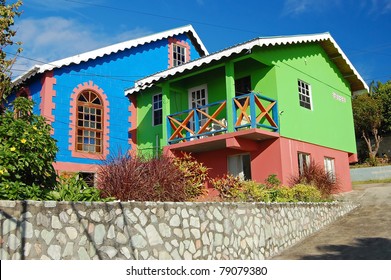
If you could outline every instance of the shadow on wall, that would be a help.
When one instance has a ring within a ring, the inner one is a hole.
[[[303,260],[391,260],[391,240],[384,238],[358,238],[360,239],[355,239],[355,243],[351,245],[333,245],[321,246],[317,247],[318,250],[324,252],[324,254],[318,255],[309,255],[300,257]]]

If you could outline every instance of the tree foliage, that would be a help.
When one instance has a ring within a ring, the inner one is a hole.
[[[391,81],[384,83],[378,82],[372,82],[370,86],[370,92],[367,94],[358,95],[353,98],[353,111],[355,124],[355,128],[357,136],[363,138],[365,141],[370,164],[375,165],[377,164],[376,157],[383,135],[391,132]]]
[[[55,187],[56,183],[56,174],[52,164],[54,162],[57,149],[56,142],[51,136],[51,126],[47,124],[44,117],[32,114],[33,102],[27,98],[19,97],[13,103],[14,111],[9,110],[0,116],[0,199],[42,199],[44,191]]]
[[[382,107],[382,123],[380,129],[382,133],[387,133],[391,132],[391,80],[385,83],[377,82],[377,85],[373,87],[372,93],[374,97],[375,98],[379,100],[380,103],[381,101]]]
[[[16,57],[22,50],[20,46],[22,42],[14,42],[14,37],[17,31],[12,28],[15,22],[15,17],[19,17],[21,13],[18,11],[21,5],[22,5],[22,1],[20,0],[12,4],[7,4],[5,0],[0,0],[0,12],[1,16],[0,21],[0,26],[2,31],[0,37],[0,102],[2,102],[10,93],[12,89],[11,78],[12,74],[11,69],[15,61]],[[16,45],[16,50],[12,51],[16,54],[13,57],[9,58],[5,49],[8,47],[12,47]]]
[[[376,162],[376,157],[382,137],[379,134],[379,129],[381,126],[383,118],[382,113],[383,107],[380,99],[373,96],[375,95],[366,94],[362,94],[353,98],[352,102],[353,110],[354,122],[355,126],[356,134],[364,139],[366,143],[368,151],[368,155],[371,163],[374,165]]]

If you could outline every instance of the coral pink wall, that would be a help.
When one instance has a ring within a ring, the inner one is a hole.
[[[340,183],[341,187],[340,191],[343,192],[351,191],[352,187],[351,185],[349,165],[349,154],[345,152],[331,149],[324,147],[281,137],[281,138],[267,140],[258,142],[254,141],[251,145],[251,151],[247,151],[229,148],[199,153],[193,153],[192,156],[209,168],[209,175],[211,178],[220,177],[228,173],[227,157],[233,155],[237,155],[246,153],[250,153],[251,161],[251,171],[252,179],[258,182],[264,182],[267,177],[272,174],[276,174],[284,185],[289,185],[291,177],[297,174],[299,169],[298,164],[298,152],[308,153],[317,163],[324,167],[324,157],[334,158],[336,175]],[[174,155],[178,156],[180,153],[174,151]]]
[[[51,125],[55,120],[54,113],[53,115],[53,111],[55,108],[55,104],[53,101],[53,97],[57,96],[56,95],[56,91],[54,90],[54,86],[56,83],[56,78],[53,77],[53,71],[49,71],[51,72],[46,72],[43,76],[41,80],[42,88],[40,94],[41,100],[40,107],[41,115],[45,117],[47,119],[47,123]],[[54,134],[54,130],[52,128],[51,134]]]
[[[264,141],[258,143],[259,149],[256,151],[251,153],[251,161],[252,179],[258,182],[264,182],[267,177],[272,174],[276,174],[280,181],[283,176],[281,158],[280,139],[273,139]]]
[[[185,41],[181,41],[175,38],[168,38],[168,44],[169,42],[168,49],[169,47],[168,54],[168,67],[170,68],[174,66],[173,57],[173,45],[176,44],[185,48],[186,50],[186,54],[185,52],[186,58],[186,62],[190,61],[190,45]]]
[[[351,191],[352,189],[349,165],[349,154],[346,152],[327,148],[307,143],[285,138],[279,138],[282,157],[282,170],[283,176],[282,180],[285,185],[289,183],[290,176],[294,175],[298,173],[298,152],[309,153],[312,160],[313,159],[322,166],[324,166],[324,157],[334,158],[336,176],[340,183],[341,187],[340,191],[343,192]]]
[[[95,164],[83,164],[67,162],[54,162],[53,165],[55,169],[58,173],[65,172],[87,172],[96,173],[98,170],[99,166]]]
[[[128,108],[129,114],[128,123],[129,121],[129,135],[128,142],[130,145],[130,152],[135,152],[137,149],[137,100],[135,95],[130,95],[129,100],[130,100],[130,104]]]

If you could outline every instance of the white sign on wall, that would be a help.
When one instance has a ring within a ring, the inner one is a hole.
[[[345,103],[346,103],[346,98],[334,92],[333,91],[332,95],[334,99],[340,102]]]

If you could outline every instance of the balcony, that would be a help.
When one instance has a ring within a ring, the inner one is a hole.
[[[230,104],[225,100],[212,103],[192,109],[173,114],[167,116],[167,126],[168,144],[173,144],[207,138],[233,132],[251,129],[261,129],[271,132],[278,132],[278,116],[277,101],[257,93],[251,92],[251,93],[238,96],[232,99]],[[232,124],[228,123],[227,112],[227,105],[231,104],[233,111]]]

